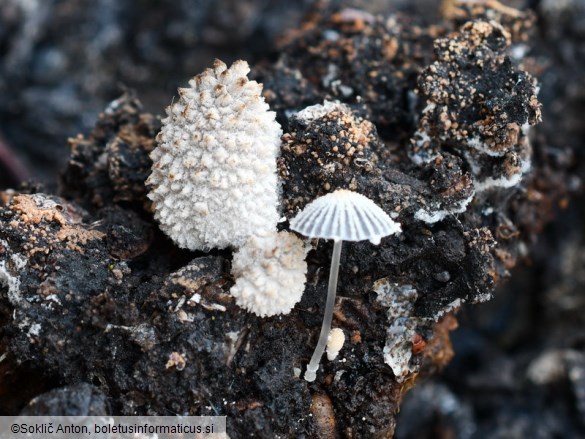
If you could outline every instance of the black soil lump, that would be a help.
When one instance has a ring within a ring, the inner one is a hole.
[[[485,375],[469,378],[458,372],[454,388],[431,384],[420,389],[433,403],[415,400],[404,420],[421,418],[421,427],[447,434],[480,424],[482,409],[494,414],[490,422],[497,426],[504,408],[524,419],[523,406],[509,408],[508,391],[518,395],[525,383],[549,377],[536,358],[548,352],[563,365],[564,405],[556,410],[563,427],[548,429],[562,438],[584,429],[574,414],[584,412],[582,308],[578,292],[583,283],[578,256],[583,253],[582,209],[564,220],[576,225],[572,236],[553,221],[580,189],[584,171],[581,147],[583,94],[568,90],[583,66],[574,32],[579,29],[578,19],[556,14],[548,2],[540,2],[537,11],[520,11],[491,0],[470,5],[445,1],[444,17],[429,24],[426,14],[414,14],[415,7],[379,15],[325,1],[299,27],[279,40],[277,50],[255,65],[252,76],[264,84],[263,94],[284,129],[277,169],[281,185],[281,230],[288,230],[288,220],[315,198],[343,187],[361,193],[378,203],[402,227],[402,234],[384,238],[377,247],[367,241],[344,244],[333,326],[344,331],[347,340],[335,361],[323,360],[314,383],[301,378],[317,340],[325,305],[332,242],[309,240],[307,285],[301,302],[288,314],[262,319],[239,308],[230,294],[232,249],[191,252],[178,249],[153,220],[146,184],[160,118],[144,110],[137,95],[129,90],[106,107],[91,130],[69,140],[70,153],[57,188],[32,183],[0,191],[0,371],[11,377],[0,380],[1,412],[31,414],[226,415],[230,438],[319,437],[416,437],[401,433],[397,415],[407,390],[418,391],[418,380],[441,371],[454,355],[449,333],[458,325],[453,314],[463,305],[489,301],[519,263],[530,259],[535,270],[508,294],[523,306],[506,303],[506,316],[528,332],[506,334],[507,348],[488,349],[490,337],[473,336],[453,348]],[[493,356],[514,380],[492,381],[484,369]],[[559,252],[557,275],[544,270],[552,248]],[[476,403],[474,396],[457,394],[456,385],[493,398]],[[531,292],[546,287],[546,302],[531,302]],[[537,246],[538,237],[552,230],[558,235]],[[444,412],[445,401],[456,401],[455,415]],[[570,31],[548,29],[568,20]],[[545,386],[532,391],[548,402]],[[478,434],[485,438],[490,425],[484,423]],[[489,327],[497,333],[499,319]],[[5,156],[0,165],[11,166]]]

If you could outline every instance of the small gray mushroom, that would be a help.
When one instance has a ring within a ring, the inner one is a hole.
[[[334,239],[334,246],[330,271],[327,301],[319,340],[306,371],[304,378],[310,382],[315,380],[320,360],[325,349],[332,321],[336,292],[340,258],[343,241],[357,241],[368,240],[376,245],[380,243],[381,238],[401,231],[400,224],[395,222],[378,206],[370,199],[356,192],[340,189],[316,199],[310,203],[294,218],[290,222],[291,229],[305,236],[312,238]]]

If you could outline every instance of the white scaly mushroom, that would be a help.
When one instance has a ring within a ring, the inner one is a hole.
[[[261,94],[262,85],[248,79],[249,66],[244,60],[235,61],[229,69],[223,62],[216,60],[212,69],[207,69],[189,82],[190,87],[179,89],[180,98],[166,109],[167,117],[162,120],[162,128],[157,137],[158,147],[153,150],[150,156],[153,161],[152,172],[146,182],[150,189],[148,196],[153,202],[154,215],[162,230],[181,248],[207,251],[212,248],[241,247],[252,235],[275,230],[279,217],[278,209],[279,201],[276,161],[280,148],[282,130]]]
[[[325,349],[330,331],[336,294],[340,258],[343,241],[357,241],[368,240],[377,246],[382,238],[402,231],[400,225],[392,220],[383,210],[367,197],[349,190],[340,189],[316,199],[310,203],[294,218],[290,222],[291,229],[305,236],[315,238],[334,239],[334,245],[329,280],[327,298],[323,322],[318,343],[307,367],[304,379],[310,382],[315,380],[320,360]]]
[[[239,306],[261,317],[268,317],[278,314],[288,314],[301,298],[305,288],[307,265],[305,258],[308,250],[300,239],[292,233],[284,231],[278,233],[274,231],[251,237],[234,255],[232,266],[232,274],[236,281],[230,291]]]

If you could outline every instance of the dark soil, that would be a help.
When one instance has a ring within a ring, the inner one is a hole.
[[[585,171],[583,152],[583,7],[577,2],[514,2],[515,10],[491,0],[457,8],[454,2],[342,2],[196,2],[177,2],[163,9],[148,2],[43,2],[31,11],[10,0],[0,13],[0,94],[0,138],[0,288],[0,413],[5,414],[160,414],[227,415],[229,437],[384,437],[411,438],[442,437],[585,437],[584,237],[581,180]],[[402,224],[403,234],[383,239],[378,247],[366,242],[344,244],[334,324],[350,336],[336,361],[323,360],[314,384],[301,378],[318,336],[323,313],[332,243],[322,241],[308,254],[309,269],[304,297],[289,315],[261,319],[239,308],[230,295],[232,251],[190,252],[179,249],[156,227],[146,188],[160,115],[178,86],[212,63],[212,58],[247,59],[284,131],[278,170],[283,185],[282,210],[288,220],[314,198],[342,186],[366,194]],[[293,113],[323,100],[340,100],[345,108],[308,122]],[[384,361],[389,349],[392,355],[412,355],[400,374]],[[408,299],[399,295],[405,289],[416,293]],[[381,284],[389,291],[382,301]],[[128,86],[120,96],[118,83]]]

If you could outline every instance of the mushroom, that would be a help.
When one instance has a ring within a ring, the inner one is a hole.
[[[367,197],[349,190],[340,189],[316,199],[310,203],[290,221],[290,228],[303,235],[312,238],[334,239],[334,243],[326,304],[323,322],[318,343],[308,365],[304,378],[310,382],[315,380],[321,357],[325,349],[330,330],[333,314],[336,292],[340,258],[343,241],[355,241],[370,240],[373,244],[378,245],[382,237],[400,232],[400,225],[392,220],[383,210]]]
[[[330,362],[336,359],[345,342],[345,335],[342,329],[338,328],[333,328],[330,332],[328,338],[326,347],[327,357]]]

